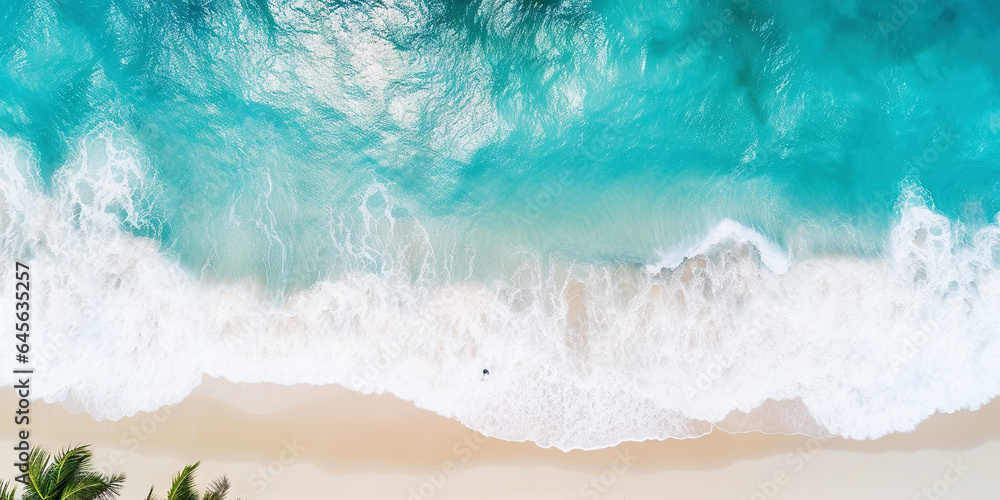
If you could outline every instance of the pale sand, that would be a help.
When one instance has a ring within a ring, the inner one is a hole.
[[[176,406],[116,421],[97,422],[85,414],[71,415],[60,405],[32,403],[32,441],[51,450],[80,442],[92,444],[99,467],[129,474],[123,498],[143,498],[152,483],[162,495],[171,477],[185,464],[202,460],[202,482],[226,473],[234,483],[234,493],[249,499],[411,499],[417,491],[438,499],[763,499],[768,498],[803,499],[914,499],[923,489],[936,487],[949,499],[1000,499],[1000,400],[977,411],[934,416],[912,433],[891,435],[875,441],[826,440],[813,442],[804,437],[754,433],[731,435],[718,431],[698,439],[624,443],[613,449],[568,452],[480,437],[456,422],[390,396],[361,396],[338,387],[278,386],[271,384],[234,384],[218,380],[208,380],[188,398]],[[3,447],[12,450],[15,427],[12,418],[3,418]],[[15,403],[12,390],[2,390],[2,406],[12,413]],[[949,463],[969,467],[961,476],[948,472]],[[582,488],[591,479],[605,492]],[[774,475],[785,484],[766,484]],[[10,464],[0,478],[14,475]],[[305,450],[284,451],[292,443]],[[618,456],[632,457],[629,467]]]

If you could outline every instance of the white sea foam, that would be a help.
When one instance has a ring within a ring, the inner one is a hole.
[[[5,261],[24,260],[32,265],[35,396],[112,419],[181,401],[206,375],[248,382],[336,384],[367,393],[390,392],[492,436],[566,449],[607,447],[623,440],[701,436],[716,422],[725,429],[803,432],[862,438],[909,430],[932,413],[978,407],[1000,393],[1000,221],[978,230],[960,245],[952,222],[927,206],[926,196],[914,189],[901,202],[886,254],[880,258],[826,257],[795,261],[752,229],[724,221],[699,243],[652,266],[574,264],[529,253],[513,257],[508,279],[487,284],[429,273],[435,249],[426,221],[394,219],[392,206],[370,211],[365,203],[373,195],[388,197],[385,186],[375,184],[360,200],[356,218],[342,217],[332,230],[344,255],[359,262],[377,262],[370,272],[360,265],[275,303],[253,285],[198,281],[152,241],[124,232],[120,220],[139,225],[156,192],[156,180],[106,133],[91,138],[45,192],[29,150],[11,139],[0,139],[0,247]],[[1,383],[11,384],[11,355],[0,358]],[[780,409],[781,415],[751,412],[761,405]]]
[[[673,269],[682,265],[685,259],[695,256],[711,254],[721,249],[725,249],[744,244],[753,246],[759,253],[760,262],[776,274],[784,274],[790,266],[790,258],[786,252],[761,234],[730,219],[724,219],[695,244],[678,248],[667,252],[661,252],[659,262],[655,264],[646,266],[647,272],[656,273],[663,269]]]

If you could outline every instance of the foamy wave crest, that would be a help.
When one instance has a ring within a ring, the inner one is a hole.
[[[0,234],[4,259],[29,261],[34,285],[33,338],[36,395],[105,418],[117,418],[180,401],[207,375],[245,382],[336,384],[367,393],[389,392],[492,436],[565,449],[606,447],[622,441],[699,436],[717,426],[730,431],[757,430],[868,438],[911,429],[932,413],[978,407],[1000,393],[1000,222],[975,230],[958,227],[929,206],[926,195],[912,189],[902,200],[885,256],[874,259],[829,256],[794,259],[758,233],[732,222],[724,222],[701,243],[679,253],[665,252],[664,265],[580,264],[525,251],[503,264],[507,278],[489,282],[469,280],[475,259],[465,247],[443,245],[419,220],[398,218],[386,187],[375,183],[359,200],[357,213],[338,218],[330,232],[347,264],[334,276],[275,301],[252,283],[217,283],[195,278],[152,240],[132,235],[121,224],[143,225],[157,197],[156,180],[109,132],[92,137],[45,191],[30,150],[12,139],[0,139]],[[10,383],[10,355],[0,361],[5,384]],[[375,194],[388,200],[376,211],[367,203]],[[452,272],[430,276],[432,260]]]

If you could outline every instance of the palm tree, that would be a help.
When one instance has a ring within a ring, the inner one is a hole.
[[[125,474],[107,476],[92,469],[92,454],[86,444],[62,451],[55,459],[41,448],[34,448],[29,455],[28,464],[27,484],[20,500],[111,500],[117,497],[125,479]],[[7,500],[13,499],[13,489],[8,492],[5,483],[0,490],[0,499]]]
[[[170,489],[165,500],[199,500],[199,496],[195,486],[195,474],[200,462],[196,462],[195,464],[187,466],[174,478]],[[201,500],[224,500],[230,489],[230,484],[227,476],[222,476],[211,483]],[[145,500],[157,500],[153,493],[154,489],[152,487]],[[1,496],[0,500],[4,500]]]

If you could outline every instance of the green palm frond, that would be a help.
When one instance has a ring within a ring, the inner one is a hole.
[[[61,491],[65,489],[69,483],[80,475],[87,473],[90,466],[91,458],[91,453],[86,446],[78,446],[78,447],[62,450],[55,458],[53,463],[45,471],[43,478],[46,484],[51,486],[54,491]]]
[[[108,476],[92,470],[92,454],[87,446],[77,446],[62,451],[54,458],[41,448],[34,448],[28,458],[28,483],[20,500],[112,500],[119,495],[125,479],[124,474]]]
[[[146,500],[157,500],[157,499],[154,494],[154,490],[155,486],[152,486],[146,498]]]
[[[229,492],[231,486],[227,476],[222,476],[211,483],[202,500],[224,500]]]
[[[61,500],[111,500],[117,497],[123,485],[125,478],[124,474],[115,475],[109,477],[94,473],[90,473],[75,478],[68,483],[62,494]]]
[[[25,491],[22,495],[22,500],[43,500],[51,497],[50,487],[44,481],[46,468],[51,457],[44,449],[36,447],[30,451],[28,462],[28,480]]]
[[[187,466],[178,474],[174,478],[170,489],[165,500],[199,500],[199,496],[195,485],[196,473],[199,466],[200,462]],[[229,492],[231,485],[227,477],[222,476],[211,483],[208,489],[202,498],[204,500],[224,500]],[[145,500],[158,500],[154,495],[154,490],[151,489]]]
[[[0,500],[15,500],[16,496],[16,485],[12,485],[6,481],[0,481]]]
[[[198,500],[198,494],[195,487],[195,477],[197,468],[201,462],[196,462],[195,464],[187,466],[174,478],[172,485],[167,495],[167,500]]]

